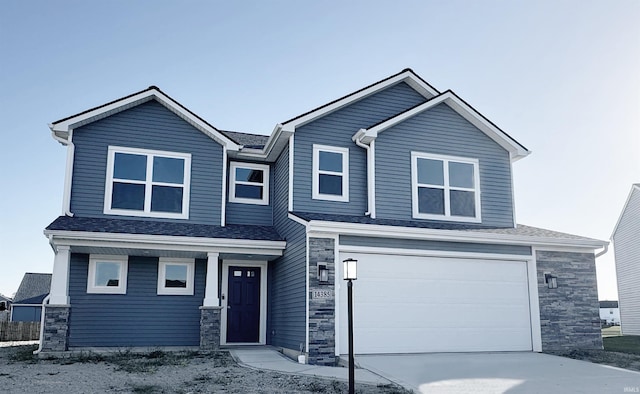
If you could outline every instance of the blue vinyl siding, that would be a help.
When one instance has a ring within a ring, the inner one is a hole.
[[[293,349],[299,349],[300,344],[306,343],[306,232],[304,227],[288,218],[288,175],[289,161],[288,147],[283,152],[277,160],[274,167],[274,227],[286,239],[287,247],[282,257],[270,262],[268,272],[268,289],[269,293],[267,339],[268,343],[277,346]]]
[[[220,225],[222,183],[222,146],[192,126],[157,102],[153,100],[79,128],[73,131],[73,141],[75,149],[71,199],[71,211],[78,216],[95,217],[110,216],[103,214],[107,157],[108,145],[186,153],[191,153],[191,177],[189,222]],[[184,219],[166,219],[131,217],[140,220],[185,221]]]
[[[294,145],[295,150],[294,179],[294,210],[304,212],[314,212],[350,215],[363,215],[367,209],[367,191],[366,152],[352,141],[352,137],[360,128],[366,128],[427,100],[405,83],[399,83],[301,127],[296,130]],[[349,148],[349,202],[338,202],[312,199],[312,144],[317,144]]]
[[[170,295],[157,296],[157,287],[158,259],[153,257],[138,257],[130,256],[128,266],[127,295],[86,294],[89,254],[72,254],[70,265],[69,288],[71,307],[69,326],[69,347],[161,346],[198,346],[200,330],[200,309],[204,296],[206,269],[206,260],[196,260],[194,296]]]
[[[229,198],[227,198],[226,211],[226,223],[233,224],[254,225],[273,226],[273,210],[272,210],[274,194],[273,165],[270,166],[269,183],[269,205],[261,205],[229,202]],[[227,192],[228,194],[231,188],[227,187]],[[228,178],[228,183],[230,180],[230,175]]]
[[[440,105],[423,112],[379,134],[375,144],[376,164],[376,217],[382,219],[412,220],[411,179],[411,151],[479,159],[482,226],[513,227],[511,168],[508,152],[445,104]]]
[[[19,306],[13,305],[11,315],[11,320],[15,322],[40,322],[41,318],[41,311],[43,309],[39,306]]]
[[[528,256],[532,255],[530,246],[511,245],[470,243],[442,241],[416,240],[406,239],[389,239],[374,237],[367,237],[340,235],[339,240],[341,246],[347,245],[351,246],[372,247],[425,250],[449,251],[456,252],[479,253],[506,254]]]

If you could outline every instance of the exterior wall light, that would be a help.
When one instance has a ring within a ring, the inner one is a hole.
[[[547,285],[549,289],[556,289],[557,287],[557,276],[553,275],[549,273],[544,273],[545,282]]]
[[[356,280],[357,278],[357,260],[349,258],[343,261],[344,267],[344,280]]]
[[[327,267],[327,263],[325,262],[318,262],[317,265],[317,273],[318,281],[321,283],[328,283],[329,281],[329,270]]]

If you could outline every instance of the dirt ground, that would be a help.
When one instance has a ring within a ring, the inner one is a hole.
[[[0,393],[38,393],[57,394],[92,393],[297,393],[347,393],[347,382],[250,369],[237,365],[227,352],[200,354],[196,352],[170,353],[156,351],[143,355],[121,352],[110,355],[84,354],[62,359],[39,359],[30,354],[37,346],[0,347]],[[409,392],[397,386],[376,386],[357,384],[355,392],[377,394],[408,394]]]

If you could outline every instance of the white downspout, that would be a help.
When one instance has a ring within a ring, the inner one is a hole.
[[[605,243],[603,250],[596,254],[595,257],[596,258],[601,256],[607,253],[609,244],[608,242],[606,245]]]
[[[356,134],[353,138],[353,140],[359,147],[364,148],[367,152],[367,210],[364,214],[374,219],[376,218],[375,186],[375,141],[371,141],[369,146],[362,142],[359,138],[365,134],[360,135]]]
[[[62,138],[56,135],[52,129],[52,138],[67,147],[67,158],[65,176],[63,195],[62,214],[66,216],[73,217],[74,215],[70,210],[70,201],[71,185],[73,173],[73,166],[75,147],[72,141],[72,136],[73,130],[70,130],[68,139]],[[52,124],[48,127],[53,128]]]
[[[42,350],[43,346],[44,328],[45,322],[45,304],[47,304],[50,298],[50,295],[48,295],[43,299],[42,303],[41,320],[40,334],[39,337],[39,344],[38,349],[33,352],[34,356],[35,355],[39,354]]]

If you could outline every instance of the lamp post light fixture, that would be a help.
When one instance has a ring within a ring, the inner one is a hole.
[[[355,366],[354,357],[353,334],[353,286],[352,281],[357,279],[357,260],[350,258],[343,261],[344,267],[344,272],[343,279],[348,281],[348,336],[349,358],[349,394],[355,394]]]

